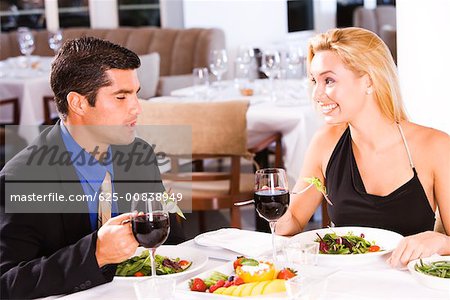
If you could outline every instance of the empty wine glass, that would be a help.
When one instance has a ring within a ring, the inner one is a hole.
[[[270,83],[270,88],[271,100],[273,101],[275,100],[274,79],[277,75],[279,75],[281,68],[281,63],[280,52],[277,50],[267,50],[263,52],[260,70],[266,74],[269,79]]]
[[[249,84],[249,80],[253,79],[253,74],[251,73],[254,61],[254,51],[253,47],[247,46],[240,46],[237,55],[235,63],[235,82],[238,88],[242,90],[242,89],[246,89]]]
[[[227,54],[225,49],[218,49],[220,50],[215,50],[211,51],[209,59],[210,63],[209,65],[211,73],[213,73],[216,77],[218,86],[220,86],[220,82],[223,74],[228,71],[228,61]]]
[[[55,55],[57,54],[62,45],[62,41],[63,39],[61,30],[58,30],[54,31],[50,31],[48,35],[48,39],[49,47],[53,50]]]
[[[259,169],[255,175],[255,180],[254,201],[256,210],[260,217],[261,217],[268,221],[270,226],[272,237],[273,262],[276,263],[275,225],[278,219],[286,213],[289,205],[289,194],[287,177],[285,172],[283,169],[275,168]]]
[[[290,72],[296,77],[302,78],[305,75],[303,71],[304,61],[305,57],[304,57],[302,49],[298,46],[290,46],[286,54],[286,58],[287,66]]]
[[[19,27],[17,31],[17,39],[19,44],[20,52],[24,55],[26,56],[26,66],[29,67],[31,62],[30,57],[32,53],[35,49],[34,38],[33,34],[29,28],[25,27]]]

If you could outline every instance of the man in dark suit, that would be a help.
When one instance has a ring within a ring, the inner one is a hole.
[[[51,85],[55,95],[55,101],[62,120],[53,127],[44,130],[34,142],[6,164],[0,175],[1,190],[0,251],[0,271],[1,275],[0,298],[33,298],[79,291],[112,281],[116,265],[134,254],[138,245],[133,235],[130,224],[125,221],[131,218],[130,202],[135,194],[150,193],[161,193],[165,190],[162,184],[155,154],[149,144],[135,137],[136,120],[141,111],[137,96],[139,85],[136,70],[140,65],[139,57],[130,50],[108,42],[93,38],[81,38],[64,44],[52,66]],[[179,243],[185,238],[175,219],[171,217],[171,230],[168,242]],[[100,208],[99,197],[108,181],[110,188],[110,202],[108,210]]]

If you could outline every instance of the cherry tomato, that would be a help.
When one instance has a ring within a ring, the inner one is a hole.
[[[373,245],[369,247],[368,251],[371,252],[376,252],[380,251],[380,247],[376,245]]]
[[[186,260],[180,260],[178,263],[180,266],[181,267],[183,268],[190,265],[190,262]]]
[[[135,273],[134,276],[139,277],[145,276],[143,272],[138,271],[138,272]]]

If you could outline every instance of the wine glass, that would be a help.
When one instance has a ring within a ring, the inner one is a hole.
[[[210,64],[209,65],[211,73],[213,73],[216,77],[218,86],[220,86],[220,82],[223,74],[227,72],[228,66],[228,61],[227,54],[225,49],[221,49],[217,50],[212,50],[210,54],[209,60]]]
[[[29,28],[25,27],[19,27],[17,30],[17,38],[19,45],[20,51],[22,54],[26,56],[26,66],[28,67],[30,64],[30,58],[31,54],[35,49],[34,38],[33,34]]]
[[[253,74],[251,73],[255,55],[253,47],[247,46],[240,46],[237,55],[235,63],[235,83],[239,89],[246,89],[249,84],[249,81],[254,78]]]
[[[304,68],[304,63],[305,57],[302,50],[299,46],[290,46],[286,54],[286,58],[287,66],[290,72],[296,77],[303,78],[305,75],[303,70]]]
[[[169,213],[163,209],[163,205],[161,201],[155,201],[155,199],[145,198],[145,194],[140,195],[135,193],[135,196],[141,196],[139,197],[133,197],[132,206],[133,216],[131,217],[132,231],[135,238],[138,242],[140,246],[144,247],[150,250],[151,267],[152,275],[151,274],[152,279],[156,279],[155,252],[157,247],[164,243],[169,235],[170,230]]]
[[[272,237],[273,262],[276,262],[275,228],[277,220],[286,213],[289,205],[289,194],[287,177],[285,172],[283,169],[275,168],[259,169],[255,175],[255,182],[254,201],[256,210],[260,217],[261,217],[268,221],[270,226]]]
[[[278,75],[279,75],[281,68],[281,59],[279,50],[275,50],[271,49],[273,50],[267,50],[263,52],[260,70],[266,74],[269,79],[270,82],[271,98],[272,101],[275,101],[274,78]]]
[[[49,31],[48,35],[48,39],[49,47],[53,50],[55,55],[57,54],[62,45],[62,41],[63,39],[61,30],[58,30],[54,31]]]

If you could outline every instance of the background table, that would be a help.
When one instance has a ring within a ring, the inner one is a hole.
[[[19,98],[20,114],[20,120],[18,133],[25,138],[27,142],[31,142],[39,133],[39,125],[43,123],[44,119],[43,101],[43,97],[53,95],[50,85],[50,65],[53,58],[49,57],[33,57],[34,61],[39,61],[39,68],[33,69],[26,69],[22,68],[17,65],[21,58],[11,58],[6,61],[1,62],[0,69],[2,76],[0,76],[0,99],[13,98]],[[6,118],[4,111],[0,115],[0,122]]]

